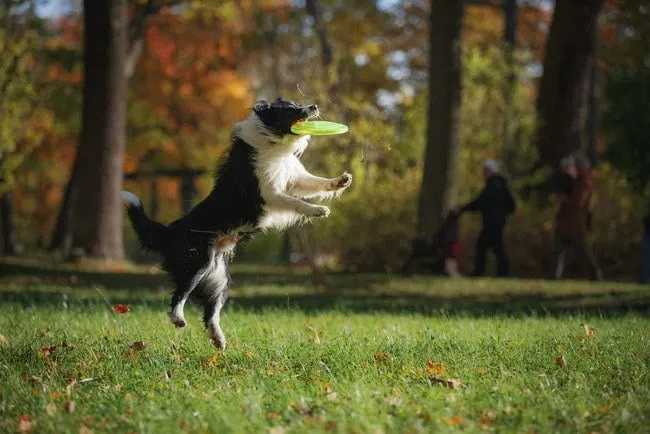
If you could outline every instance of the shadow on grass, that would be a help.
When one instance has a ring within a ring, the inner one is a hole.
[[[449,290],[449,281],[444,281],[447,286],[445,294],[407,290],[398,285],[389,285],[391,276],[342,274],[330,275],[330,284],[327,290],[315,290],[308,275],[277,273],[258,274],[250,271],[235,273],[236,286],[232,292],[229,309],[258,312],[267,309],[296,309],[311,313],[335,310],[360,313],[420,313],[436,316],[533,316],[593,315],[609,317],[632,313],[650,317],[650,291],[646,286],[637,289],[590,291],[570,290],[557,293],[558,285],[551,290],[540,283],[541,290],[529,290],[484,292],[476,291],[472,281],[463,281],[456,292]],[[110,273],[34,268],[11,264],[0,271],[0,306],[5,303],[19,304],[24,307],[33,307],[89,306],[122,303],[164,310],[168,308],[170,290],[164,274]],[[245,293],[252,288],[265,288],[272,285],[268,293]],[[294,285],[295,294],[283,294],[283,289]],[[394,278],[392,282],[402,282],[407,289],[410,281]],[[494,283],[496,289],[502,283]]]

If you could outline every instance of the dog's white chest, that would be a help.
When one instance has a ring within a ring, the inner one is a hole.
[[[287,154],[274,158],[270,157],[266,159],[262,158],[258,161],[258,178],[261,183],[261,191],[266,203],[264,210],[264,214],[257,225],[261,229],[268,229],[270,228],[281,229],[287,228],[303,218],[293,210],[282,209],[272,205],[273,200],[267,200],[266,195],[273,195],[279,193],[286,193],[289,187],[299,176],[305,169],[299,159],[292,154],[286,155]]]

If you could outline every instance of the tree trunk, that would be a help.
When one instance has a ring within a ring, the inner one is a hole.
[[[71,175],[65,190],[64,197],[58,216],[57,221],[50,245],[50,250],[56,250],[60,249],[66,252],[71,247],[74,228],[74,210],[78,193],[78,164],[74,163]]]
[[[3,248],[5,255],[13,255],[17,254],[19,249],[11,215],[11,202],[9,193],[4,193],[0,198],[0,210],[2,234]]]
[[[588,156],[593,166],[596,164],[598,155],[597,148],[598,122],[598,99],[597,95],[598,77],[598,30],[596,25],[593,30],[595,34],[593,39],[594,47],[589,62],[589,72],[587,96],[587,146]]]
[[[508,70],[504,89],[505,111],[503,156],[505,167],[512,171],[513,161],[516,154],[515,132],[512,127],[513,111],[513,97],[516,84],[515,61],[515,54],[517,43],[517,35],[518,9],[517,0],[505,0],[503,5],[504,9],[504,54]]]
[[[79,174],[79,193],[76,205],[76,218],[74,246],[83,249],[91,257],[118,259],[124,256],[122,224],[123,210],[120,194],[123,178],[123,158],[125,143],[125,117],[126,113],[125,90],[125,59],[127,43],[127,32],[126,0],[84,0],[84,99],[81,136],[78,154]]]
[[[557,0],[547,43],[543,74],[540,84],[537,105],[539,124],[537,140],[541,163],[552,167],[557,175],[561,158],[573,151],[581,148],[585,123],[586,94],[589,64],[595,48],[594,41],[598,16],[605,0]]]
[[[459,158],[460,136],[459,124],[461,89],[461,36],[463,12],[463,0],[432,0],[431,5],[430,27],[429,104],[427,136],[427,146],[424,162],[424,170],[419,202],[418,231],[419,236],[432,234],[440,224],[444,213],[456,204],[459,175]]]

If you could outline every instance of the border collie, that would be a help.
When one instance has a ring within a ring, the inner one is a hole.
[[[227,299],[231,283],[228,265],[234,248],[239,240],[250,238],[254,232],[271,228],[283,229],[314,217],[327,217],[330,212],[328,207],[307,202],[306,198],[328,199],[342,192],[352,183],[352,176],[346,172],[336,178],[320,178],[309,173],[298,159],[307,148],[310,137],[293,134],[290,129],[294,123],[317,117],[319,113],[316,105],[302,107],[291,101],[279,98],[272,103],[258,101],[247,119],[235,125],[232,134],[232,147],[216,170],[214,185],[209,195],[186,215],[168,225],[151,220],[146,214],[139,198],[130,192],[122,192],[128,215],[143,249],[162,254],[162,268],[170,275],[175,287],[171,303],[170,320],[178,327],[185,327],[184,306],[191,294],[204,308],[204,322],[216,347],[222,349],[226,347],[226,339],[220,327],[220,313]]]

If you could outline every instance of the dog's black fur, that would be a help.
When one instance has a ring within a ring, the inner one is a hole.
[[[290,101],[279,99],[271,104],[261,101],[257,103],[250,118],[237,126],[233,132],[232,147],[216,171],[214,187],[209,195],[185,216],[166,226],[147,217],[140,199],[130,193],[123,192],[128,215],[143,249],[160,253],[163,258],[162,266],[172,279],[176,287],[172,297],[170,317],[175,326],[184,327],[186,323],[183,313],[183,307],[190,294],[204,306],[204,321],[217,348],[224,348],[227,342],[219,324],[219,314],[227,298],[232,281],[228,269],[231,253],[237,242],[266,227],[283,227],[271,219],[266,223],[262,223],[263,217],[272,217],[273,212],[296,213],[296,218],[326,216],[329,212],[328,208],[304,202],[291,194],[290,185],[280,185],[275,192],[272,176],[264,173],[279,173],[293,185],[311,181],[309,192],[303,196],[326,196],[344,190],[351,183],[351,176],[346,174],[334,179],[317,178],[307,172],[294,154],[303,152],[304,147],[297,149],[291,148],[300,139],[289,130],[295,122],[305,120],[318,114],[317,106],[302,107]],[[305,187],[299,191],[305,193]]]

